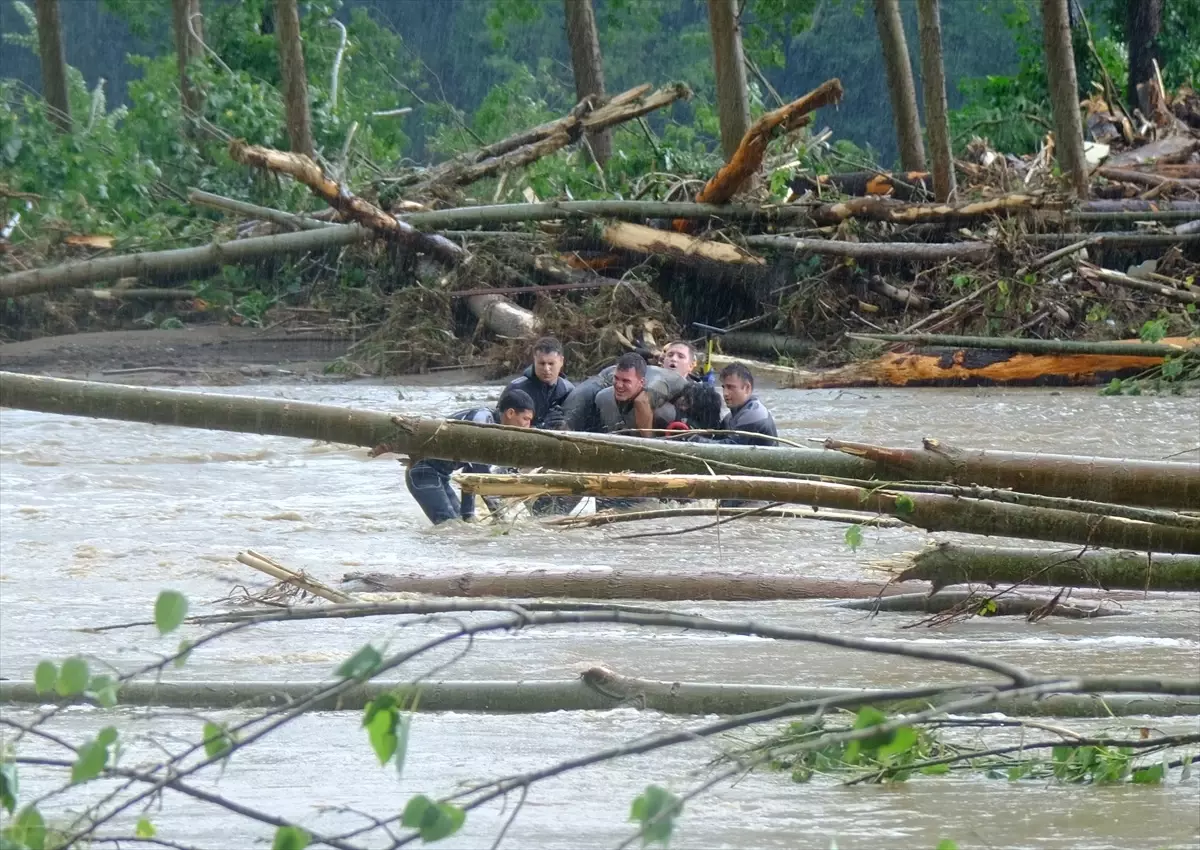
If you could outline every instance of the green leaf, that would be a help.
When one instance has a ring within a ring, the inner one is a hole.
[[[74,784],[88,781],[98,776],[107,765],[108,757],[108,748],[94,741],[87,743],[80,747],[76,761],[72,767],[71,776],[71,783]]]
[[[9,828],[5,831],[8,837],[27,850],[44,850],[46,834],[44,819],[36,807],[31,805],[24,808],[20,811]]]
[[[847,545],[852,551],[856,551],[863,541],[863,535],[861,525],[855,524],[847,528],[844,535],[844,540]]]
[[[417,829],[422,840],[426,842],[433,842],[449,836],[458,831],[465,821],[466,813],[459,807],[443,803],[435,803],[423,794],[410,799],[403,812],[401,818],[402,825],[409,828]]]
[[[77,656],[66,660],[60,670],[55,686],[57,693],[61,696],[71,696],[83,693],[87,687],[89,679],[89,671],[87,661]]]
[[[957,843],[950,839],[943,839],[937,844],[936,850],[958,850],[958,846]]]
[[[398,775],[402,775],[405,763],[411,722],[411,717],[407,716],[401,716],[398,720],[395,731],[396,739],[396,745],[395,762]]]
[[[902,494],[897,496],[894,503],[896,511],[901,514],[910,514],[915,511],[916,505],[913,499],[909,495]]]
[[[11,815],[15,808],[19,787],[17,770],[16,765],[10,762],[0,763],[0,805]]]
[[[398,743],[396,732],[398,713],[396,708],[392,707],[385,710],[377,711],[367,724],[368,735],[370,743],[381,764],[386,765],[396,752]]]
[[[174,662],[175,668],[182,668],[186,663],[189,657],[193,642],[185,639],[180,641],[177,650],[177,656]]]
[[[104,708],[113,708],[117,702],[118,683],[112,677],[105,675],[98,675],[93,677],[88,687],[88,691]]]
[[[153,838],[156,834],[156,830],[152,823],[147,818],[143,817],[137,821],[135,829],[135,836],[139,838]]]
[[[652,784],[632,802],[629,820],[639,822],[644,846],[657,842],[667,845],[675,824],[675,820],[682,811],[683,804],[680,798],[660,786]]]
[[[344,679],[351,678],[367,679],[377,670],[382,663],[382,656],[374,647],[369,644],[362,648],[338,667],[335,674]]]
[[[155,604],[154,613],[154,619],[156,627],[161,635],[167,634],[179,627],[186,616],[188,607],[186,598],[182,593],[172,590],[166,590],[159,593]]]
[[[44,660],[39,662],[35,669],[34,676],[35,690],[38,695],[49,692],[54,690],[58,679],[58,669],[54,662],[48,660]]]
[[[1132,773],[1132,782],[1136,784],[1158,784],[1162,782],[1165,773],[1163,764],[1159,763],[1150,766],[1139,768]]]
[[[303,850],[309,845],[311,838],[307,832],[297,826],[282,826],[277,829],[271,850]]]
[[[209,721],[204,724],[203,734],[205,751],[208,758],[213,759],[224,757],[232,750],[235,741],[224,725]]]
[[[926,775],[943,775],[950,772],[950,766],[947,764],[935,764],[921,768],[919,772]]]
[[[880,747],[877,756],[881,760],[887,759],[897,755],[902,755],[914,749],[918,742],[918,733],[910,726],[904,726],[897,729],[892,733],[890,742]]]

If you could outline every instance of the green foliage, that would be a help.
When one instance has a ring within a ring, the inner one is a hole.
[[[271,850],[303,850],[311,843],[311,838],[307,832],[297,826],[282,826],[277,828]]]
[[[156,829],[148,818],[142,817],[137,822],[135,828],[135,836],[139,838],[149,839],[155,837],[156,833]]]
[[[1160,342],[1163,338],[1167,336],[1168,326],[1170,321],[1169,317],[1159,317],[1159,318],[1145,321],[1139,332],[1139,337],[1142,342],[1151,344]]]
[[[916,505],[912,497],[902,494],[897,496],[894,503],[897,512],[901,514],[906,515],[913,513],[916,509]]]
[[[59,676],[57,665],[48,660],[42,660],[36,665],[34,676],[35,690],[37,694],[47,693],[55,689]]]
[[[14,811],[19,791],[19,783],[16,765],[11,762],[2,762],[0,766],[0,804],[10,815]]]
[[[173,631],[181,625],[186,616],[188,607],[186,597],[177,591],[167,590],[160,592],[155,603],[154,614],[155,625],[160,634],[164,635]]]
[[[398,775],[402,773],[406,757],[411,718],[411,714],[402,714],[403,702],[396,694],[383,694],[365,706],[362,724],[368,731],[368,739],[381,765],[385,765],[394,758]]]
[[[89,669],[86,661],[79,657],[73,657],[65,660],[59,672],[56,684],[56,691],[61,696],[73,696],[81,693],[87,688],[89,680]]]
[[[659,843],[666,847],[673,831],[677,817],[682,813],[683,803],[680,798],[658,785],[652,783],[632,802],[629,820],[639,823],[643,846]]]
[[[404,809],[401,818],[401,824],[406,827],[417,830],[423,842],[432,843],[455,834],[465,822],[466,812],[459,807],[446,803],[437,803],[424,795],[417,795],[409,800]]]
[[[225,724],[208,721],[203,726],[203,744],[206,755],[209,759],[223,759],[228,757],[237,741]]]
[[[1170,0],[1162,4],[1162,26],[1157,41],[1160,54],[1159,64],[1167,89],[1173,89],[1181,85],[1200,86],[1200,40],[1195,36],[1200,30],[1200,0]],[[1114,38],[1123,43],[1127,39],[1126,22],[1126,3],[1122,0],[1104,0],[1100,4],[1100,17],[1112,31]],[[1113,78],[1123,91],[1125,81],[1123,76]]]
[[[844,536],[844,540],[846,544],[852,551],[856,551],[863,542],[863,534],[861,524],[853,524],[846,529]]]
[[[71,770],[71,780],[72,784],[82,783],[95,778],[101,774],[108,765],[110,756],[110,748],[117,741],[118,735],[117,730],[110,726],[101,730],[95,739],[86,743],[79,748],[77,758]]]
[[[372,645],[367,644],[338,667],[334,674],[344,679],[355,678],[365,681],[375,674],[381,665],[383,660],[381,654]]]
[[[10,842],[7,846],[32,850],[45,850],[47,830],[43,817],[36,806],[31,805],[23,808],[17,815],[10,826],[4,829],[0,836],[0,844]]]

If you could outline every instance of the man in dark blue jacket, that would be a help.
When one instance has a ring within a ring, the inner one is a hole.
[[[472,520],[475,513],[474,494],[463,494],[461,501],[450,484],[450,474],[461,469],[469,472],[486,473],[491,470],[488,465],[437,459],[422,459],[411,464],[406,471],[405,478],[407,489],[434,526],[455,519]],[[449,418],[484,424],[499,424],[530,428],[534,414],[534,402],[523,390],[505,389],[496,408],[474,408],[452,414]]]
[[[509,389],[518,389],[528,394],[534,403],[533,427],[538,428],[554,427],[561,418],[560,406],[575,386],[561,374],[565,359],[563,349],[558,340],[552,337],[543,337],[536,342],[533,349],[533,364],[527,368],[522,376],[509,383]]]
[[[722,369],[719,375],[723,396],[730,412],[721,423],[721,429],[730,432],[743,432],[718,435],[712,441],[737,444],[770,446],[778,444],[776,440],[770,439],[779,436],[772,415],[753,393],[754,379],[752,372],[742,363],[734,362]],[[755,434],[763,437],[749,436]]]

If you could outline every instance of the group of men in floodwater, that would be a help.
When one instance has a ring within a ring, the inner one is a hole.
[[[495,408],[480,407],[453,413],[447,418],[520,427],[599,433],[622,433],[648,437],[749,445],[772,445],[777,434],[774,418],[754,393],[754,376],[744,364],[735,362],[719,371],[720,390],[697,373],[697,353],[687,341],[674,341],[663,350],[660,365],[650,365],[640,353],[626,353],[612,365],[575,386],[562,375],[565,357],[559,340],[547,336],[534,343],[532,364],[505,388]],[[430,459],[413,462],[406,471],[406,487],[434,525],[457,519],[471,521],[476,513],[474,495],[464,493],[460,501],[449,480],[453,471],[489,472],[489,465]],[[574,500],[543,499],[534,505],[538,512],[559,510]],[[622,506],[621,500],[598,500],[598,506]]]

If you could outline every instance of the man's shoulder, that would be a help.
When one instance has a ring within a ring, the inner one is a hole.
[[[575,386],[568,378],[561,376],[557,379],[556,390],[557,392],[564,395],[570,392],[574,389]]]

